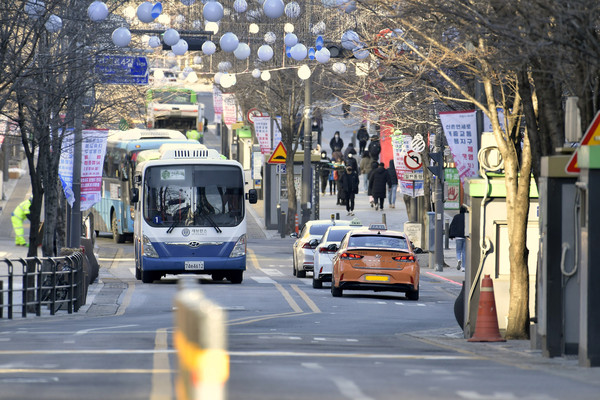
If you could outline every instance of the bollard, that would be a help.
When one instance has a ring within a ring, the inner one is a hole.
[[[450,248],[449,245],[449,221],[447,220],[445,220],[445,227],[444,231],[445,239],[445,248],[446,250]]]
[[[295,233],[298,234],[299,232],[299,220],[297,212],[295,215]]]
[[[335,219],[338,220],[340,219],[340,214],[338,211],[335,215]]]
[[[386,221],[386,214],[384,213],[382,213],[382,223],[387,226]]]

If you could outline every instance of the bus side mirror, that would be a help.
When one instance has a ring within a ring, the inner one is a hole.
[[[256,204],[258,200],[258,197],[256,189],[249,189],[248,193],[246,195],[247,200],[252,204]]]
[[[132,203],[137,203],[139,200],[139,188],[131,188],[130,195],[131,204]]]
[[[128,181],[129,179],[128,173],[127,171],[127,167],[125,166],[121,166],[120,169],[121,181]]]

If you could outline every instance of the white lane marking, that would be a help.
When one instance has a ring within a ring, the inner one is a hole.
[[[135,260],[135,258],[123,258],[115,256],[114,258],[97,258],[97,261],[108,262],[134,262]]]
[[[324,368],[319,364],[317,363],[301,363],[302,366],[308,369],[321,370]]]
[[[359,387],[352,381],[345,378],[341,378],[332,378],[333,381],[343,395],[348,398],[352,400],[372,400],[374,399],[363,394]]]
[[[250,277],[258,283],[267,284],[275,284],[276,282],[272,279],[268,277]]]
[[[109,330],[123,328],[139,326],[134,324],[130,324],[128,325],[122,325],[107,327],[94,328],[90,329],[82,330],[76,332],[75,335],[79,335],[88,334],[86,333],[102,330]]]
[[[266,274],[270,276],[283,276],[284,274],[280,271],[276,269],[272,268],[262,268],[262,271]]]
[[[135,276],[135,267],[131,267],[133,268],[128,268],[128,269],[132,276]]]
[[[456,391],[457,395],[465,399],[474,400],[514,400],[518,399],[523,400],[556,400],[556,398],[545,394],[535,394],[524,397],[518,396],[511,392],[495,392],[492,394],[481,394],[475,391]]]
[[[228,355],[235,357],[296,357],[319,358],[343,358],[366,359],[392,359],[415,360],[478,360],[482,358],[476,356],[456,355],[448,356],[434,355],[402,354],[380,354],[366,353],[352,354],[334,353],[312,352],[298,352],[276,351],[231,351]]]

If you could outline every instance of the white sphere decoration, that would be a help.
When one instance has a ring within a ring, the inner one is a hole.
[[[255,34],[259,32],[259,28],[258,24],[254,23],[251,23],[249,26],[249,33],[254,34]]]
[[[364,44],[362,44],[352,50],[355,58],[361,60],[367,58],[369,55],[369,51],[366,49]]]
[[[125,47],[130,43],[131,39],[131,35],[130,31],[126,28],[125,27],[121,27],[116,29],[115,29],[112,34],[112,40],[115,45],[119,47]]]
[[[214,33],[212,34],[217,34],[219,29],[219,24],[216,22],[207,22],[205,25],[204,29],[207,31]]]
[[[290,50],[291,57],[295,60],[298,61],[303,60],[307,55],[307,50],[306,46],[301,43],[297,43],[297,44],[293,46]]]
[[[274,53],[272,47],[268,45],[263,45],[261,46],[260,46],[257,52],[257,54],[258,58],[262,61],[268,61],[272,58]]]
[[[247,10],[248,6],[246,0],[235,0],[234,4],[233,5],[234,10],[239,13],[243,13]]]
[[[311,75],[311,71],[308,65],[304,64],[298,69],[297,73],[300,79],[301,78],[303,80],[309,79]]]
[[[252,73],[253,78],[259,78],[261,76],[261,72],[259,68],[258,70],[257,68],[253,70]]]
[[[298,43],[298,39],[296,35],[293,33],[287,33],[284,38],[284,42],[286,46],[291,47],[297,44]]]
[[[285,23],[284,26],[284,32],[287,33],[293,33],[295,29],[294,25],[290,23]]]
[[[48,19],[45,24],[45,27],[47,31],[51,33],[55,33],[60,31],[62,27],[62,19],[56,15],[52,14]]]
[[[270,31],[264,35],[264,40],[267,44],[271,44],[275,43],[276,39],[276,34]]]
[[[109,12],[108,8],[104,2],[100,1],[94,1],[88,8],[87,13],[88,11],[88,16],[91,20],[96,22],[101,21],[107,18]]]
[[[216,49],[216,45],[211,41],[205,41],[202,45],[202,52],[206,55],[211,55],[215,53]]]
[[[324,32],[325,34],[326,27],[325,23],[322,21],[321,21],[312,26],[311,32],[315,35],[322,35]]]
[[[219,2],[215,1],[208,1],[203,8],[203,15],[205,20],[213,22],[218,22],[223,18],[224,12],[223,6]]]
[[[172,50],[174,54],[180,56],[185,54],[188,50],[188,44],[186,40],[180,39],[173,47],[172,45]]]
[[[237,47],[239,43],[239,41],[237,37],[234,33],[230,32],[228,32],[221,36],[219,43],[222,50],[226,52],[233,52]]]
[[[269,71],[263,71],[260,76],[263,81],[268,81],[271,77],[271,75]]]
[[[293,1],[292,1],[285,6],[285,12],[286,16],[293,19],[297,18],[300,14],[301,10],[300,6],[297,2]]]
[[[178,24],[183,24],[185,21],[185,17],[182,15],[180,14],[175,17],[175,23]]]
[[[220,63],[219,61],[218,67],[217,67],[219,71],[224,72],[225,72],[232,68],[232,64],[228,61],[221,61]]]
[[[214,76],[214,81],[216,84],[220,84],[221,80],[221,78],[223,74],[222,72],[217,72]]]
[[[156,21],[164,26],[166,26],[170,24],[171,18],[168,14],[160,14],[156,20]]]
[[[176,64],[177,60],[176,55],[172,52],[174,51],[169,51],[166,56],[169,63],[173,65]]]
[[[343,48],[350,50],[352,50],[357,47],[358,43],[360,43],[360,37],[355,31],[349,30],[345,32],[344,32],[341,38],[341,43]]]
[[[220,80],[220,84],[225,88],[228,88],[235,85],[237,83],[237,79],[235,75],[235,74],[226,73],[224,74],[223,74]]]
[[[332,65],[333,72],[340,74],[344,74],[345,73],[347,69],[346,64],[339,62],[337,62]]]
[[[144,23],[148,23],[152,22],[154,19],[152,15],[152,10],[154,5],[151,2],[147,1],[142,3],[138,6],[136,14],[139,20]]]
[[[251,50],[248,44],[244,43],[239,43],[237,48],[234,51],[234,55],[237,59],[242,60],[246,59],[250,56]]]
[[[327,63],[330,59],[330,51],[325,47],[322,48],[322,49],[315,52],[315,56],[316,60],[320,63]]]
[[[285,6],[283,0],[265,0],[263,4],[263,11],[266,16],[273,19],[279,18],[283,15]]]
[[[161,44],[160,38],[157,36],[151,36],[150,38],[149,36],[148,43],[149,47],[154,48],[159,47]]]
[[[163,40],[165,44],[169,46],[173,46],[177,44],[180,39],[180,36],[178,32],[174,29],[171,28],[166,30],[163,36]]]
[[[202,64],[202,57],[200,56],[195,56],[193,59],[193,61],[195,65],[199,65]]]
[[[45,11],[45,4],[43,1],[39,0],[27,0],[26,4],[25,5],[25,11],[30,18],[36,19],[43,15]]]

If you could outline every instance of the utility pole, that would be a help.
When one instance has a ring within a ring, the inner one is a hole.
[[[312,207],[311,201],[312,197],[312,176],[311,161],[312,139],[311,108],[312,99],[311,98],[311,77],[310,77],[304,81],[305,87],[304,112],[304,153],[302,175],[302,190],[301,201],[302,219],[301,224],[303,225],[310,220],[310,216]]]
[[[443,225],[444,219],[444,203],[443,196],[444,174],[444,165],[443,161],[444,157],[442,147],[442,139],[440,133],[436,133],[435,140],[435,153],[429,153],[430,158],[434,162],[434,166],[428,166],[428,168],[435,176],[435,187],[434,192],[435,214],[435,270],[439,272],[443,271],[444,262],[443,249],[443,237],[444,229]]]

